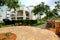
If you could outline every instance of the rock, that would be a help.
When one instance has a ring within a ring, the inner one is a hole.
[[[19,26],[15,27],[11,27],[3,28],[0,29],[0,33],[7,32],[11,32],[16,34],[17,35],[17,39],[15,40],[59,40],[58,36],[56,34],[51,31],[44,29],[32,27],[24,26],[17,27]]]

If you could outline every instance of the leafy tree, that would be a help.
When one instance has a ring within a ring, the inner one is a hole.
[[[57,9],[53,9],[52,12],[52,13],[54,16],[58,16],[58,11],[57,13],[58,10]]]
[[[41,19],[41,15],[43,15],[43,13],[44,13],[50,9],[49,6],[44,4],[44,2],[42,2],[42,3],[34,7],[35,8],[31,11],[36,15],[36,14],[40,15],[40,19]]]
[[[5,5],[6,5],[10,8],[14,8],[16,10],[17,7],[19,7],[18,2],[18,0],[0,0],[0,6]]]
[[[46,10],[45,14],[46,14],[47,19],[55,17],[55,18],[59,16],[58,13],[58,12],[60,9],[60,1],[55,2],[56,5],[54,9],[52,10]]]
[[[53,16],[50,10],[45,12],[47,18],[50,19],[48,18]]]
[[[59,16],[58,15],[57,9],[53,9],[53,10],[46,11],[45,13],[48,19],[51,18]]]
[[[0,6],[3,6],[5,4],[4,0],[0,0]]]
[[[55,8],[59,11],[60,11],[60,0],[58,1],[56,1],[55,4],[56,4]]]

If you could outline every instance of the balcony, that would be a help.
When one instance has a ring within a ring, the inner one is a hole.
[[[16,9],[17,11],[20,10],[24,10],[30,12],[28,8],[26,7],[20,7]]]

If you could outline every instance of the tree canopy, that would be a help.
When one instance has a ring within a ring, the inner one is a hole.
[[[49,6],[44,4],[44,2],[42,2],[42,3],[34,7],[34,9],[32,11],[33,13],[38,14],[40,11],[40,15],[44,14],[41,12],[44,12],[50,9]]]
[[[53,9],[53,10],[46,11],[45,13],[47,17],[48,18],[57,17],[58,15],[57,9]]]
[[[59,16],[58,15],[58,11],[60,8],[60,2],[59,1],[54,3],[56,3],[56,4],[55,8],[51,10],[51,9],[49,5],[45,5],[44,2],[43,2],[36,6],[34,8],[32,11],[35,15],[39,13],[41,17],[41,14],[46,13],[44,14],[48,17],[46,18],[51,18]]]
[[[34,7],[35,8],[31,11],[36,15],[36,14],[40,15],[40,19],[41,19],[41,15],[43,15],[46,11],[50,10],[50,7],[49,6],[44,4],[44,2],[42,2],[42,3]]]
[[[6,5],[10,8],[14,8],[15,9],[17,7],[19,7],[18,2],[18,0],[0,0],[0,6]]]
[[[56,4],[55,8],[59,11],[60,11],[60,0],[58,1],[56,1],[55,4]]]

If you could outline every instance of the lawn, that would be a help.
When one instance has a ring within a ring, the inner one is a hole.
[[[40,25],[45,24],[45,21],[39,21],[35,24],[32,25],[34,26],[36,26]]]

